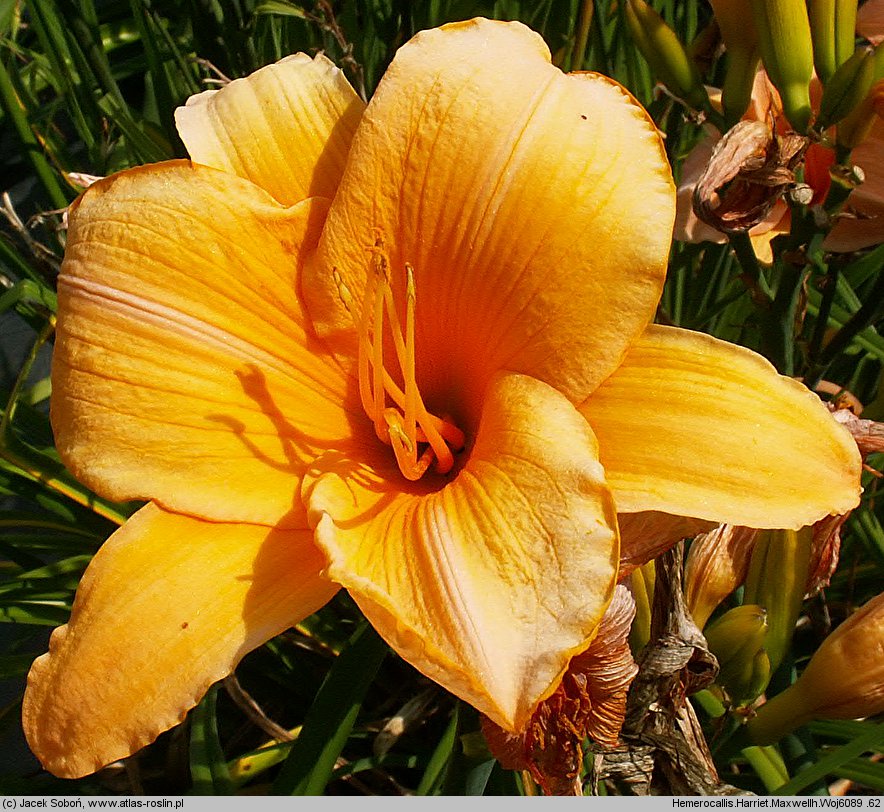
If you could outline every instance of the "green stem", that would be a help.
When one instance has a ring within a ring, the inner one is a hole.
[[[825,277],[821,285],[822,294],[817,316],[808,350],[809,359],[811,364],[815,363],[821,350],[829,318],[837,289],[840,269],[837,264],[832,263],[826,270]]]
[[[775,296],[761,269],[749,237],[746,231],[728,234],[731,246],[743,271],[742,280],[749,290],[755,307],[758,312],[761,332],[761,349],[782,374],[789,374],[794,364],[794,316],[797,303],[802,271],[796,268],[784,273]]]
[[[25,278],[37,283],[46,283],[46,279],[23,260],[18,252],[12,245],[4,234],[0,233],[0,260],[9,268],[21,278]]]
[[[772,361],[782,374],[790,376],[795,374],[795,329],[797,309],[806,269],[784,262],[780,267],[780,279],[773,305],[770,311],[769,328],[771,338],[775,340]]]
[[[775,751],[770,747],[749,746],[741,751],[743,755],[763,783],[768,792],[773,792],[789,780],[789,776],[781,759],[774,757]]]
[[[703,106],[703,112],[707,121],[711,124],[721,133],[726,133],[728,128],[724,116],[715,109],[707,98],[707,102]]]
[[[748,740],[755,745],[768,745],[776,742],[811,718],[807,712],[805,699],[799,688],[793,685],[771,699],[759,708],[754,718],[748,722],[745,729]]]
[[[728,235],[729,242],[743,271],[745,282],[757,304],[768,306],[772,300],[773,296],[772,291],[763,275],[749,237],[746,232],[733,232]]]
[[[824,207],[827,213],[831,216],[838,213],[841,209],[851,193],[856,187],[855,183],[850,182],[836,174],[833,174],[831,183],[824,203]],[[847,158],[835,166],[847,166]]]
[[[779,745],[788,768],[793,777],[788,784],[777,789],[777,794],[785,795],[796,794],[792,787],[800,784],[804,790],[804,795],[816,795],[825,796],[829,795],[825,776],[814,775],[815,766],[822,760],[817,752],[813,739],[808,730],[801,728],[783,737]]]
[[[716,719],[722,717],[726,712],[726,708],[722,703],[709,689],[704,689],[692,695],[692,697],[703,709],[708,714],[710,718]]]

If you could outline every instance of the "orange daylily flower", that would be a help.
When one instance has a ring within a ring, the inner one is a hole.
[[[316,610],[344,586],[382,636],[406,660],[509,731],[520,730],[594,634],[614,592],[619,550],[616,511],[652,511],[760,526],[800,526],[857,504],[860,466],[854,443],[814,396],[750,352],[688,331],[649,326],[661,293],[674,213],[674,188],[656,127],[623,88],[598,74],[561,74],[540,37],[520,24],[475,20],[421,33],[400,50],[367,108],[326,58],[298,55],[194,99],[177,112],[179,130],[192,159],[137,168],[96,183],[74,204],[59,287],[60,309],[53,372],[52,420],[60,453],[77,478],[112,499],[150,499],[99,551],[82,580],[71,618],[32,669],[22,713],[28,741],[47,769],[64,776],[79,776],[138,749],[176,722],[249,651]]]
[[[851,151],[850,161],[862,170],[864,181],[851,192],[845,205],[846,215],[838,219],[822,245],[827,250],[837,252],[854,251],[881,243],[884,238],[884,122],[881,99],[884,94],[884,86],[878,85],[868,99],[869,115],[874,110],[874,122],[862,142]],[[696,146],[684,161],[678,191],[678,209],[675,231],[676,239],[692,242],[708,241],[722,243],[726,240],[725,235],[697,218],[692,209],[693,192],[721,135],[710,125],[711,135]],[[756,75],[750,106],[743,120],[768,122],[773,118],[777,132],[788,132],[791,128],[783,114],[779,95],[762,69]],[[768,264],[773,260],[771,240],[791,231],[791,214],[786,201],[778,200],[763,221],[749,230],[754,250],[761,261]],[[804,157],[804,180],[813,191],[812,205],[820,204],[825,200],[830,184],[829,170],[835,161],[835,150],[820,143],[811,143]],[[873,43],[878,44],[884,35],[884,0],[870,0],[858,9],[857,32]],[[812,105],[818,111],[822,89],[815,77],[810,88]],[[710,94],[715,104],[720,99],[720,92],[713,90]]]

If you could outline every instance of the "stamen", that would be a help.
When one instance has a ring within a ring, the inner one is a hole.
[[[381,440],[386,442],[389,436],[383,416],[386,401],[384,383],[383,350],[383,327],[385,290],[389,287],[385,279],[379,278],[381,269],[376,266],[377,281],[374,299],[374,321],[372,333],[373,397],[373,415],[376,434]]]
[[[454,450],[461,450],[465,444],[465,434],[452,423],[427,412],[423,405],[418,391],[418,421],[417,438],[419,442],[428,442],[421,426],[428,426],[442,437]],[[386,371],[384,380],[387,393],[397,406],[404,411],[405,397],[402,390]]]
[[[359,340],[358,359],[359,391],[363,408],[373,422],[377,437],[391,446],[403,476],[412,481],[419,479],[435,461],[435,471],[445,474],[454,467],[453,450],[464,448],[465,435],[452,423],[430,413],[424,404],[417,385],[415,328],[416,310],[416,290],[413,267],[406,262],[405,327],[403,331],[396,307],[389,275],[389,267],[382,240],[379,235],[371,249],[371,265],[357,328]],[[401,388],[384,367],[384,322],[386,316],[403,384]],[[353,298],[337,269],[333,269],[333,277],[343,304],[355,320]],[[427,447],[418,455],[420,443],[426,443]],[[387,395],[396,406],[387,407]]]
[[[337,288],[339,298],[347,311],[352,317],[354,304],[352,294],[343,279],[337,267],[333,267],[332,272],[333,280]]]
[[[436,456],[436,471],[441,474],[448,473],[453,467],[454,459],[450,449],[441,436],[432,426],[426,426],[421,422],[429,444]]]
[[[416,380],[415,357],[415,309],[416,299],[413,268],[407,262],[405,266],[407,276],[406,291],[405,361],[403,367],[403,376],[405,384],[405,402],[404,409],[405,431],[411,445],[415,445],[417,401],[419,397]]]
[[[360,397],[363,408],[367,415],[373,420],[375,415],[374,399],[371,387],[370,362],[368,350],[372,344],[371,333],[372,307],[377,281],[374,275],[370,274],[362,305],[362,313],[357,326],[359,339],[358,344],[358,377]]]

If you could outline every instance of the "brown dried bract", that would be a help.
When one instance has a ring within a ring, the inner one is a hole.
[[[800,163],[809,144],[808,139],[795,133],[778,135],[765,123],[758,121],[741,121],[728,131],[717,144],[708,164],[694,190],[692,203],[694,211],[700,220],[725,233],[746,231],[762,221],[779,198],[796,184],[794,169]]]
[[[814,525],[813,543],[806,594],[811,597],[828,584],[837,566],[840,552],[840,537],[841,529],[849,514],[825,517]],[[831,406],[833,418],[848,429],[857,445],[863,463],[871,453],[884,453],[884,423],[858,417],[854,409],[861,411],[861,406],[854,396],[836,398],[835,404],[848,403],[848,408],[839,408],[835,405]],[[879,472],[866,465],[866,469],[879,476]]]
[[[813,530],[813,537],[805,592],[807,598],[812,597],[829,585],[831,578],[837,567],[840,555],[841,529],[850,514],[844,514],[833,516],[829,516],[815,523]]]
[[[693,537],[714,527],[715,523],[699,519],[677,516],[654,511],[618,514],[621,543],[620,561],[618,578],[622,582],[635,569],[654,559],[683,539]]]
[[[850,409],[839,409],[833,412],[834,419],[846,427],[853,437],[864,461],[869,454],[884,452],[884,423],[860,418]]]
[[[625,713],[627,692],[638,670],[628,647],[628,634],[636,609],[626,587],[618,586],[596,636],[586,651],[573,658],[557,690],[536,709],[525,731],[512,735],[483,716],[482,728],[491,751],[505,769],[527,770],[546,795],[581,795],[580,772],[583,759],[582,743],[588,737],[608,746],[616,745]]]

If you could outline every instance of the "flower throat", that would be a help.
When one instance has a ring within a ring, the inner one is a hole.
[[[373,422],[377,438],[392,447],[399,468],[405,478],[412,481],[419,480],[435,461],[434,471],[441,474],[449,473],[455,463],[453,453],[464,448],[465,438],[463,432],[452,423],[428,412],[417,386],[415,360],[415,311],[416,297],[413,267],[406,262],[405,327],[404,332],[395,305],[389,274],[389,264],[381,238],[377,237],[372,247],[368,281],[358,319],[352,307],[352,297],[337,269],[332,270],[344,306],[355,320],[358,333],[358,374],[360,398],[364,411]],[[384,366],[384,327],[387,320],[403,385],[399,386]]]

